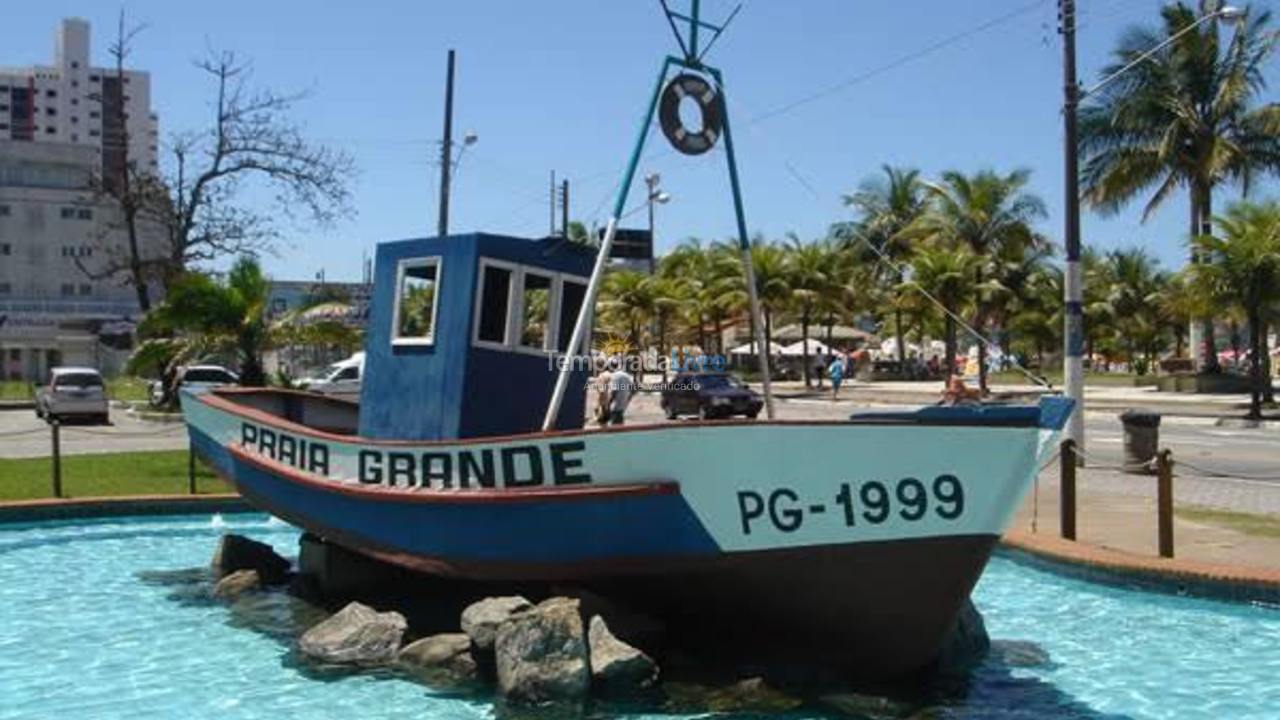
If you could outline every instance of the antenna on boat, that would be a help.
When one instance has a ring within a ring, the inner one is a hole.
[[[710,150],[723,134],[740,248],[746,279],[754,341],[759,360],[767,418],[775,418],[769,367],[769,348],[764,347],[764,323],[758,296],[728,115],[722,73],[703,62],[704,57],[742,7],[738,5],[720,26],[703,21],[700,16],[700,0],[691,0],[688,14],[673,11],[666,0],[659,0],[681,52],[681,57],[668,55],[664,60],[653,88],[603,236],[593,270],[568,348],[570,353],[585,353],[590,319],[627,197],[655,112],[664,135],[677,151],[687,155],[700,155]],[[563,362],[544,421],[543,431],[554,428],[574,364],[567,359]],[[692,100],[701,111],[702,127],[696,130],[686,128],[680,118],[679,105],[686,99]],[[700,31],[712,32],[709,40],[700,47]],[[668,81],[668,75],[673,67],[680,71]],[[681,33],[680,24],[688,25]]]

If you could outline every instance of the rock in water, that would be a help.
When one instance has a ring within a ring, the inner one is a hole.
[[[1034,642],[1022,640],[997,640],[991,644],[991,655],[1007,667],[1016,668],[1045,667],[1052,665],[1051,659],[1047,651]]]
[[[756,713],[760,714],[783,713],[795,709],[803,704],[802,700],[790,696],[770,686],[759,676],[739,681],[729,686],[715,687],[684,683],[664,683],[663,688],[668,698],[667,710],[683,714],[704,713]]]
[[[578,601],[566,598],[553,598],[512,617],[498,627],[494,643],[494,649],[499,693],[508,700],[523,703],[538,703],[550,701],[576,701],[585,698],[589,688],[591,675]]]
[[[324,662],[370,666],[386,664],[394,660],[407,625],[405,618],[397,612],[380,613],[369,607],[353,601],[331,617],[308,630],[299,640],[299,648],[305,655]]]
[[[470,638],[476,651],[483,654],[492,653],[498,627],[515,614],[531,608],[532,604],[525,597],[515,596],[487,598],[470,605],[461,613],[461,628]]]
[[[955,625],[943,644],[938,660],[938,670],[944,673],[964,673],[983,660],[990,651],[991,643],[982,616],[973,604],[971,599],[967,599],[957,617]]]
[[[286,582],[291,565],[290,561],[277,554],[271,546],[239,535],[227,534],[222,536],[211,563],[220,576],[242,570],[256,570],[262,582],[266,584],[277,584]]]
[[[633,692],[651,687],[657,678],[658,669],[653,660],[641,651],[621,641],[613,635],[602,617],[596,615],[591,618],[588,630],[590,663],[593,680],[596,684],[610,692]]]
[[[819,698],[820,703],[850,717],[860,720],[898,720],[917,717],[912,714],[915,708],[912,704],[886,697],[856,693],[837,693],[825,695]]]
[[[398,664],[429,682],[448,684],[475,679],[477,672],[477,664],[471,652],[472,644],[471,638],[464,633],[449,633],[426,637],[402,647],[397,656]]]
[[[212,593],[214,598],[225,599],[233,599],[250,590],[259,588],[261,584],[259,573],[255,570],[237,570],[221,578],[214,587]]]

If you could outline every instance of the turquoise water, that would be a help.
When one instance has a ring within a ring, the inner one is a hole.
[[[286,556],[296,554],[297,531],[262,516],[231,516],[0,525],[0,718],[177,718],[366,719],[412,717],[438,719],[495,717],[493,705],[481,699],[450,696],[395,677],[362,675],[319,677],[296,663],[287,638],[317,619],[274,592],[230,607],[203,598],[202,573],[219,533],[232,530],[271,543]],[[1033,640],[1051,656],[1041,667],[1008,668],[993,659],[980,668],[929,717],[964,718],[1275,718],[1280,716],[1280,611],[1095,586],[995,559],[974,595],[993,638]]]

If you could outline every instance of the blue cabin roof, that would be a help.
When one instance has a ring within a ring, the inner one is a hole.
[[[381,243],[377,250],[360,405],[360,435],[386,439],[445,439],[516,434],[539,430],[556,381],[560,358],[568,345],[595,258],[594,250],[553,238],[535,240],[479,233]],[[583,426],[588,370],[575,368],[556,427],[566,429]]]

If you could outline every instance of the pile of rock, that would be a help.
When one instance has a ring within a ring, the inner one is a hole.
[[[397,612],[380,612],[355,602],[304,633],[297,646],[304,655],[324,663],[370,666],[393,664],[432,683],[465,683],[492,677],[502,698],[515,703],[582,701],[592,692],[613,695],[640,692],[653,686],[658,676],[658,667],[648,655],[616,638],[601,615],[594,615],[584,624],[579,600],[557,596],[535,605],[521,596],[488,598],[467,607],[460,618],[461,632],[429,636],[401,646],[406,628],[405,618]]]
[[[511,704],[580,703],[590,697],[638,697],[660,701],[668,711],[686,713],[717,712],[781,713],[796,709],[803,701],[756,678],[733,672],[705,684],[707,667],[697,662],[684,671],[680,653],[666,647],[664,659],[669,675],[660,690],[656,688],[660,670],[652,657],[616,635],[648,648],[663,648],[664,624],[632,612],[610,601],[573,588],[553,588],[577,597],[555,596],[536,604],[521,596],[490,597],[467,605],[458,618],[457,630],[413,639],[406,616],[353,601],[317,623],[319,608],[309,605],[288,637],[298,637],[297,648],[302,656],[322,665],[356,668],[393,667],[432,685],[455,687],[492,685],[503,700]],[[234,609],[282,597],[279,593],[252,592],[268,586],[289,583],[292,564],[267,545],[236,535],[223,536],[212,562],[217,580],[212,595],[233,602]],[[963,674],[994,650],[999,663],[1012,667],[1047,663],[1047,657],[1032,644],[1004,643],[992,649],[981,615],[967,602],[941,651],[936,670],[945,674]],[[895,718],[913,716],[916,707],[886,698],[825,690],[817,694],[801,692],[829,710],[860,718]],[[447,630],[461,602],[436,619],[434,627]]]
[[[268,585],[278,585],[286,583],[290,579],[291,562],[280,555],[269,545],[234,534],[225,534],[220,540],[211,562],[217,581],[213,589],[213,597],[231,600],[249,591]]]

